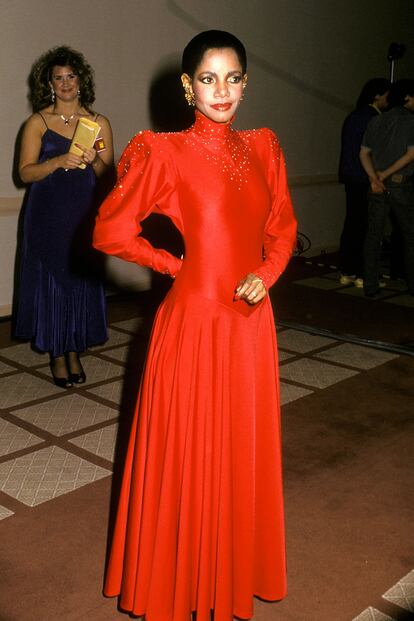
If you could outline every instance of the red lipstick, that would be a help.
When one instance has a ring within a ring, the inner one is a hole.
[[[230,109],[232,105],[231,103],[218,103],[210,106],[212,107],[212,108],[218,111],[226,111]]]

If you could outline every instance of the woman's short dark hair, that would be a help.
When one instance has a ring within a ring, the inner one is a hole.
[[[46,52],[36,60],[32,67],[29,78],[29,99],[35,112],[51,104],[51,91],[49,83],[51,79],[51,73],[54,66],[70,66],[79,78],[80,104],[88,109],[95,100],[95,90],[92,67],[86,62],[83,54],[67,46],[60,46],[52,48]]]
[[[408,79],[401,79],[392,84],[388,100],[391,106],[404,106],[406,97],[409,96],[414,96],[414,80]]]
[[[387,79],[383,78],[375,78],[368,81],[364,86],[359,96],[355,107],[359,108],[374,103],[375,97],[378,95],[382,95],[389,91],[391,86],[391,82]]]
[[[237,55],[242,68],[242,73],[245,74],[247,69],[247,60],[246,51],[244,46],[239,39],[230,33],[218,30],[209,30],[200,33],[190,40],[183,52],[182,61],[182,72],[188,74],[191,78],[200,64],[205,53],[210,49],[215,49],[230,48],[234,50]]]

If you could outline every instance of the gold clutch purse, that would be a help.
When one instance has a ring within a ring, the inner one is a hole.
[[[85,117],[82,117],[78,120],[69,150],[70,152],[80,156],[84,155],[82,151],[75,143],[79,144],[88,149],[93,147],[101,128],[99,124]],[[77,166],[82,169],[86,168],[86,163],[81,163]]]

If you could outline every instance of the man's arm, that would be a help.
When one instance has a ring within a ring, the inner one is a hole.
[[[390,176],[396,173],[407,165],[414,160],[414,145],[407,148],[406,153],[397,160],[385,170],[377,172],[378,178],[383,181]]]
[[[369,178],[372,192],[375,193],[383,193],[385,189],[382,179],[380,179],[375,170],[373,163],[371,150],[365,146],[361,146],[360,153],[360,160],[363,167]]]

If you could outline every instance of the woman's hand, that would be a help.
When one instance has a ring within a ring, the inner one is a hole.
[[[67,152],[67,153],[61,155],[56,157],[55,160],[57,164],[57,168],[63,168],[64,170],[75,169],[80,165],[83,161],[81,157],[72,153]]]
[[[266,288],[262,280],[254,274],[250,273],[240,281],[235,291],[235,300],[244,299],[249,304],[254,305],[261,301],[267,294]]]
[[[79,148],[83,153],[81,162],[82,161],[85,165],[93,164],[98,156],[97,151],[93,148],[88,149],[77,143],[75,143],[75,146]]]

